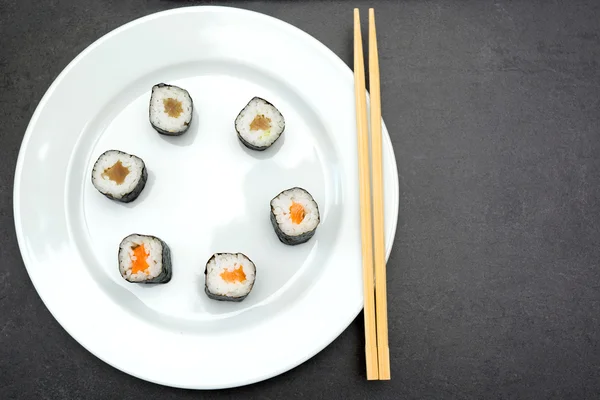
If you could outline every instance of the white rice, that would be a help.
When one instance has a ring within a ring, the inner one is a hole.
[[[240,253],[235,254],[231,253],[220,253],[214,255],[209,261],[206,267],[206,286],[209,292],[216,295],[231,297],[242,297],[248,294],[252,288],[255,278],[256,271],[254,263],[242,254]],[[227,282],[220,275],[225,271],[233,271],[241,266],[246,278],[243,282]]]
[[[133,191],[138,184],[142,176],[144,165],[143,161],[139,157],[115,150],[109,150],[100,156],[93,168],[92,177],[92,181],[95,187],[102,193],[107,194],[111,194],[114,198],[119,199]],[[120,160],[122,165],[130,170],[121,185],[105,176],[105,171],[115,165]]]
[[[284,234],[291,236],[296,236],[314,230],[320,222],[318,206],[310,194],[306,190],[299,188],[293,188],[285,191],[280,194],[271,201],[271,207],[276,219],[278,225]],[[305,215],[303,220],[298,224],[293,223],[291,217],[290,208],[294,202],[300,204],[304,207]]]
[[[155,85],[152,90],[150,105],[150,123],[162,130],[173,133],[177,133],[187,130],[192,118],[193,104],[192,100],[188,92],[181,88],[174,86],[161,86]],[[183,111],[178,117],[172,117],[166,111],[163,101],[170,98],[175,100],[181,102]]]
[[[281,113],[271,104],[261,98],[255,97],[247,104],[237,117],[235,122],[236,130],[244,140],[258,147],[267,147],[274,143],[284,130],[285,126],[285,120]],[[270,119],[270,128],[265,130],[251,130],[250,127],[255,118],[261,115]]]
[[[121,275],[126,279],[133,282],[139,282],[155,278],[162,273],[162,253],[163,249],[161,241],[154,237],[133,234],[125,238],[121,243],[119,251],[119,264]],[[146,261],[149,266],[147,270],[132,274],[132,261],[136,260],[132,248],[136,247],[143,244],[146,251],[147,257]]]

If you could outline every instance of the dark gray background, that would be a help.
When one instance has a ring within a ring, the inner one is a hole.
[[[352,61],[352,8],[359,4],[365,16],[368,6],[376,7],[381,61],[383,115],[391,134],[400,178],[400,208],[397,235],[388,267],[390,345],[393,381],[368,383],[364,378],[362,314],[336,341],[317,356],[282,376],[247,387],[219,392],[199,393],[162,387],[133,378],[101,362],[76,343],[50,315],[33,288],[20,257],[13,226],[12,191],[15,161],[27,123],[47,87],[72,58],[102,35],[130,20],[156,11],[194,4],[186,1],[75,1],[0,1],[0,275],[0,399],[211,398],[489,398],[598,398],[600,394],[600,201],[600,9],[598,1],[299,1],[231,1],[227,4],[257,10],[296,25],[327,45],[349,65]]]

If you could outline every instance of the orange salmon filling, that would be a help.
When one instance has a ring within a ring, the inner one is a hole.
[[[149,273],[147,270],[149,266],[147,262],[147,256],[145,247],[143,244],[132,248],[135,259],[131,258],[132,264],[131,266],[132,270],[132,274],[135,274],[141,272]]]
[[[168,99],[163,99],[164,110],[165,114],[166,112],[170,117],[177,118],[183,113],[182,102],[177,100],[173,98],[166,98]]]
[[[222,279],[229,283],[240,282],[240,283],[245,281],[246,279],[246,275],[243,270],[243,267],[240,265],[239,267],[235,268],[232,270],[227,270],[223,271],[220,275]]]
[[[290,207],[290,214],[292,222],[292,223],[296,224],[300,224],[303,220],[305,216],[305,211],[304,207],[300,204],[292,201],[292,205]]]

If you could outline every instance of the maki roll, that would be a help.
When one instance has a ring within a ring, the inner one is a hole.
[[[303,243],[309,240],[314,234],[320,221],[320,217],[318,207],[310,193],[303,189],[298,187],[294,187],[283,191],[270,201],[271,211],[270,218],[275,231],[281,242],[290,245],[295,245]]]
[[[170,281],[172,276],[172,269],[170,249],[165,242],[155,236],[135,234],[131,234],[123,239],[119,246],[119,251],[118,255],[119,263],[119,269],[122,277],[129,282],[134,283],[166,283]]]
[[[187,131],[191,123],[193,111],[193,102],[191,97],[185,89],[175,86],[159,83],[152,88],[149,110],[149,117],[152,127],[161,134],[172,136],[177,136],[181,135]]]
[[[140,157],[116,150],[108,150],[101,155],[95,163],[92,172],[92,182],[95,188],[101,193],[107,197],[114,200],[126,203],[133,201],[139,196],[145,186],[148,175],[144,162]]]
[[[209,298],[216,300],[239,302],[245,299],[252,289],[255,281],[256,271],[255,264],[247,257],[241,253],[215,253],[208,261],[205,268],[205,292]]]
[[[239,140],[247,147],[254,150],[262,151],[269,147],[280,137],[284,130],[285,126],[285,121],[283,116],[275,106],[262,98],[254,97],[240,112],[235,121],[235,127]]]

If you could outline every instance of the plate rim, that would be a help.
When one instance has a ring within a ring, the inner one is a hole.
[[[94,356],[114,368],[142,380],[166,386],[198,390],[221,389],[244,386],[275,377],[297,367],[316,355],[338,338],[352,323],[363,308],[361,301],[352,318],[344,324],[339,326],[334,336],[323,341],[323,346],[314,346],[312,351],[306,353],[304,357],[271,370],[257,378],[231,384],[226,386],[189,386],[175,385],[151,379],[137,374],[133,371],[127,371],[108,362],[105,358],[83,344],[61,320],[38,289],[38,285],[32,275],[28,266],[33,263],[25,246],[25,233],[22,227],[21,212],[21,200],[20,195],[25,153],[39,117],[53,93],[70,71],[74,67],[89,53],[108,39],[139,24],[158,18],[187,13],[200,13],[214,11],[228,13],[252,14],[259,17],[268,19],[280,28],[292,31],[304,40],[308,41],[341,70],[352,77],[352,70],[340,57],[324,44],[308,33],[292,24],[270,15],[251,10],[228,6],[199,5],[175,8],[152,13],[132,20],[106,33],[91,43],[71,60],[54,79],[42,97],[30,119],[22,139],[16,164],[13,182],[13,216],[18,246],[24,266],[36,292],[51,315],[68,334],[81,346]],[[385,123],[382,119],[382,137],[384,146],[390,155],[390,163],[394,168],[390,171],[394,179],[383,183],[391,189],[392,208],[395,212],[395,218],[390,220],[391,224],[390,230],[392,239],[386,250],[386,263],[390,256],[397,228],[399,212],[399,185],[396,155]]]

